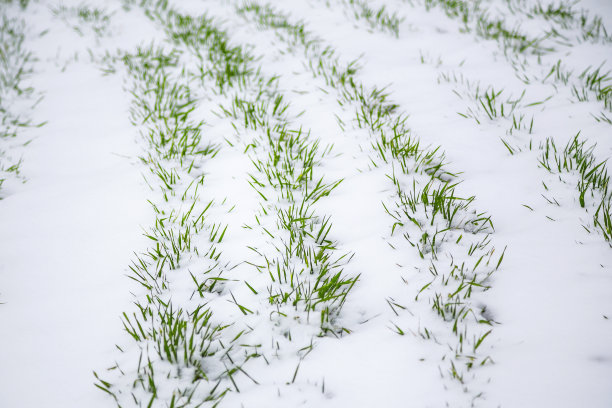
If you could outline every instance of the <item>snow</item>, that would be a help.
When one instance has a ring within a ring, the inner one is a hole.
[[[559,177],[538,166],[539,146],[549,136],[561,147],[577,133],[598,146],[595,151],[601,161],[611,156],[610,124],[595,121],[590,113],[601,111],[598,101],[575,103],[568,88],[555,89],[550,83],[521,83],[495,41],[478,40],[439,10],[398,1],[376,2],[404,17],[398,37],[367,29],[367,24],[353,20],[340,1],[274,2],[270,3],[304,22],[311,32],[333,47],[344,62],[360,58],[359,79],[368,86],[386,86],[423,145],[442,146],[451,170],[461,172],[458,194],[477,197],[473,206],[493,216],[496,257],[507,246],[502,268],[494,276],[490,290],[477,294],[496,324],[485,345],[494,363],[476,370],[471,385],[485,393],[473,403],[484,407],[608,407],[612,405],[612,264],[609,246],[600,234],[585,232],[592,216],[579,206],[573,175]],[[39,57],[29,83],[46,97],[31,113],[36,122],[49,121],[44,127],[24,129],[20,139],[32,141],[22,149],[24,184],[14,184],[0,202],[0,325],[0,407],[113,407],[114,401],[94,386],[93,370],[102,375],[117,359],[133,365],[136,346],[119,355],[115,346],[131,343],[121,324],[122,312],[131,313],[141,289],[127,278],[129,263],[151,243],[142,233],[156,220],[148,200],[158,200],[159,193],[144,181],[148,171],[138,159],[147,146],[129,119],[129,82],[122,72],[104,76],[87,51],[100,58],[106,50],[133,50],[136,45],[167,42],[162,31],[133,6],[129,12],[111,0],[103,4],[114,12],[109,37],[80,36],[50,12],[45,2],[33,3],[23,12],[30,30],[27,45]],[[283,350],[267,365],[259,359],[244,366],[260,385],[243,377],[238,380],[241,392],[230,392],[220,406],[415,407],[470,406],[472,396],[447,377],[441,378],[441,346],[414,334],[423,327],[445,330],[425,301],[414,299],[425,279],[414,269],[422,263],[414,249],[391,233],[392,222],[382,206],[394,194],[388,167],[372,168],[370,158],[375,156],[367,134],[350,127],[341,132],[335,115],[351,122],[323,80],[312,77],[300,50],[290,53],[272,31],[260,30],[234,13],[234,1],[206,2],[189,0],[175,5],[190,14],[205,12],[218,18],[233,43],[251,45],[265,75],[281,74],[279,85],[295,114],[304,111],[295,121],[333,149],[316,170],[328,181],[343,179],[338,188],[315,205],[317,213],[331,216],[338,253],[354,254],[344,273],[361,276],[348,298],[339,320],[352,331],[339,337],[316,337],[312,323],[278,323],[265,315],[272,309],[265,298],[254,295],[242,281],[267,294],[265,277],[245,263],[261,260],[246,247],[252,244],[273,254],[274,242],[242,225],[253,225],[260,199],[246,181],[255,172],[245,148],[256,137],[246,132],[237,135],[228,123],[211,113],[224,98],[207,94],[194,114],[206,121],[207,138],[222,145],[219,155],[204,164],[206,180],[202,201],[215,200],[210,216],[228,226],[228,238],[221,245],[223,257],[236,266],[227,285],[234,297],[259,313],[245,317],[223,294],[209,302],[219,320],[255,328],[248,339],[266,344],[285,329],[292,331],[293,342],[281,339]],[[466,95],[474,89],[441,79],[443,73],[455,73],[482,85],[504,90],[505,98],[527,92],[520,112],[534,119],[534,132],[507,133],[512,119],[489,120],[480,112],[481,125],[456,113],[479,108]],[[561,58],[576,72],[603,62],[610,44],[585,44],[544,58],[550,64]],[[190,277],[173,276],[173,298],[188,302]],[[601,15],[610,27],[612,10],[607,3],[590,0],[579,4]],[[536,76],[547,70],[530,58],[529,72]],[[303,359],[295,351],[313,341],[314,349]],[[391,300],[407,307],[399,314],[388,305]],[[393,328],[395,324],[411,331],[400,337]],[[521,150],[511,155],[500,139]],[[561,206],[550,205],[541,195],[557,199]],[[544,105],[524,106],[552,96]],[[187,268],[196,269],[202,265],[193,259]],[[274,225],[274,217],[262,218],[268,226]]]

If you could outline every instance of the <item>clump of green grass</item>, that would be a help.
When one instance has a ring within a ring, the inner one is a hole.
[[[582,83],[580,87],[572,86],[572,92],[579,101],[588,101],[591,95],[595,96],[596,100],[603,102],[604,108],[610,112],[612,112],[612,80],[611,71],[602,71],[603,64],[597,68],[589,67],[587,68],[578,76]]]
[[[475,31],[476,35],[485,39],[497,41],[501,43],[504,50],[510,50],[515,53],[520,54],[529,51],[537,55],[553,52],[554,48],[550,46],[544,46],[543,43],[548,37],[548,35],[544,35],[540,37],[531,37],[524,33],[519,26],[509,28],[504,20],[500,18],[493,18],[484,13],[478,16],[476,22]]]
[[[611,204],[612,194],[609,189],[610,178],[607,171],[606,161],[598,161],[593,153],[595,145],[587,146],[585,141],[580,139],[578,133],[562,150],[558,150],[553,140],[549,138],[543,146],[539,162],[542,167],[554,174],[565,173],[573,173],[579,177],[576,186],[578,201],[581,207],[588,210],[592,207],[596,208],[593,217],[593,224],[603,235],[605,241],[612,242]]]
[[[523,131],[529,134],[533,133],[534,120],[534,116],[528,117],[523,111],[524,108],[541,104],[547,100],[528,104],[523,102],[526,93],[525,89],[517,98],[511,95],[503,96],[504,89],[497,90],[492,86],[483,87],[478,81],[473,81],[460,74],[453,72],[441,72],[438,77],[438,82],[444,81],[450,83],[456,84],[460,87],[453,90],[454,94],[463,100],[467,98],[473,105],[468,107],[465,112],[457,112],[461,117],[474,119],[476,123],[481,124],[483,119],[492,121],[503,120],[509,124],[509,126],[506,133],[510,135]],[[513,153],[513,149],[509,148],[510,152]],[[510,147],[505,143],[506,147]]]
[[[479,37],[488,40],[494,40],[498,42],[504,51],[504,54],[508,57],[512,54],[521,54],[528,51],[533,54],[540,55],[554,51],[552,47],[543,43],[548,38],[549,34],[545,34],[539,37],[534,37],[530,36],[523,31],[520,26],[508,27],[507,22],[502,18],[493,16],[487,9],[482,1],[446,0],[425,0],[425,5],[426,9],[430,9],[434,7],[440,7],[449,17],[459,19],[463,25],[463,31],[468,32],[472,32]]]
[[[568,83],[572,75],[572,71],[569,70],[563,66],[562,60],[558,60],[557,63],[552,66],[549,72],[542,80],[542,82],[546,82],[549,78],[553,78],[553,82],[560,83],[564,85],[568,85]]]
[[[575,2],[560,0],[557,2],[543,3],[539,0],[534,4],[527,5],[524,0],[513,0],[508,2],[510,11],[522,14],[529,18],[533,19],[538,17],[553,23],[558,27],[556,31],[567,30],[579,30],[581,35],[577,38],[581,41],[601,42],[606,43],[612,40],[606,29],[600,16],[590,16],[588,11],[583,9],[577,9]]]
[[[551,79],[553,84],[562,84],[566,86],[571,86],[571,92],[575,99],[580,102],[587,102],[594,99],[602,103],[603,110],[598,114],[590,114],[599,122],[612,124],[612,119],[608,116],[612,109],[612,77],[609,70],[605,70],[603,64],[595,68],[590,66],[585,69],[579,74],[575,76],[574,72],[563,66],[563,61],[559,60],[553,65],[548,73],[541,81],[545,83]]]
[[[82,37],[86,35],[86,30],[91,30],[97,38],[110,34],[110,25],[112,14],[102,8],[92,7],[88,5],[84,4],[77,6],[69,7],[62,4],[51,8],[51,11],[53,15],[63,20],[76,32]]]
[[[378,8],[372,8],[367,1],[361,0],[341,0],[342,5],[350,10],[348,14],[356,20],[362,20],[366,22],[372,30],[375,30],[391,34],[397,38],[399,35],[399,27],[403,19],[395,12],[390,13],[384,5]],[[330,7],[330,2],[326,3]]]
[[[539,1],[531,7],[530,13],[534,15],[539,15],[548,20],[552,20],[562,24],[564,24],[575,18],[576,14],[574,7],[575,3],[564,3],[562,0],[557,3],[549,3],[544,5]]]

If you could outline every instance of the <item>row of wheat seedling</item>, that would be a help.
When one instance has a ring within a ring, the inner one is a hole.
[[[144,233],[151,241],[151,247],[136,256],[130,268],[129,277],[141,286],[134,302],[135,311],[123,315],[124,328],[134,341],[130,346],[117,346],[122,353],[105,375],[96,375],[96,386],[114,397],[118,405],[187,407],[218,404],[228,391],[237,389],[234,378],[243,372],[242,365],[258,353],[252,348],[240,345],[241,332],[236,325],[226,323],[215,315],[216,307],[226,302],[230,295],[226,286],[231,282],[226,276],[232,265],[224,259],[220,248],[226,238],[227,226],[217,222],[211,213],[217,206],[214,197],[209,196],[204,168],[219,152],[219,147],[207,141],[203,131],[203,122],[195,118],[194,111],[200,101],[192,90],[192,79],[184,65],[185,55],[172,47],[152,45],[139,47],[133,52],[120,52],[111,63],[115,64],[114,70],[127,73],[132,102],[130,111],[133,124],[139,128],[147,146],[141,160],[148,170],[147,182],[160,198],[150,201],[155,215],[155,223]],[[143,2],[144,9],[164,19],[170,11],[164,6],[150,5]],[[210,80],[206,86],[214,88],[215,84]]]
[[[302,47],[306,59],[304,63],[315,77],[323,79],[329,87],[337,92],[338,101],[342,108],[353,113],[353,125],[358,129],[368,132],[372,140],[373,164],[393,169],[388,175],[396,192],[383,207],[392,218],[391,233],[401,235],[408,247],[414,247],[422,260],[421,276],[429,281],[414,295],[428,300],[433,311],[445,322],[446,331],[436,333],[426,328],[421,328],[419,335],[450,347],[451,353],[446,359],[444,373],[462,382],[468,381],[464,371],[491,361],[490,357],[480,353],[484,339],[489,335],[493,322],[481,316],[472,299],[473,294],[489,288],[492,273],[499,268],[504,254],[495,255],[490,236],[493,229],[490,218],[471,209],[473,197],[463,199],[456,195],[456,177],[444,169],[442,156],[437,150],[421,146],[417,138],[410,133],[405,116],[397,113],[398,106],[389,101],[386,91],[376,88],[368,89],[358,82],[356,61],[342,66],[334,50],[325,46],[324,42],[309,32],[302,23],[292,23],[287,16],[271,7],[249,2],[240,6],[237,12],[263,29],[274,29],[276,34],[287,42],[289,48]],[[399,326],[395,326],[399,334],[406,333]]]
[[[338,254],[335,243],[330,236],[332,225],[329,217],[317,215],[314,209],[315,204],[334,190],[340,181],[326,182],[322,176],[316,176],[316,166],[328,150],[321,149],[318,142],[300,128],[292,128],[284,113],[288,106],[282,102],[282,95],[271,89],[254,95],[249,95],[248,99],[234,98],[231,107],[224,107],[223,111],[246,131],[250,129],[258,133],[252,140],[250,155],[255,172],[250,175],[250,184],[262,198],[261,210],[256,219],[259,228],[265,228],[262,220],[274,216],[276,226],[270,234],[274,241],[275,255],[266,252],[258,269],[270,277],[270,284],[267,289],[270,302],[284,315],[288,314],[287,308],[306,313],[306,321],[311,313],[315,314],[315,322],[320,325],[321,334],[340,334],[347,329],[334,326],[333,321],[338,316],[347,296],[357,279],[343,274],[343,267],[350,258],[349,254]]]

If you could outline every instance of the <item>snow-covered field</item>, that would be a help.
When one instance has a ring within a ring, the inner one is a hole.
[[[606,161],[612,154],[612,2],[605,0],[274,0],[266,2],[235,0],[1,0],[0,11],[0,408],[113,407],[502,407],[507,408],[612,407],[612,197]]]

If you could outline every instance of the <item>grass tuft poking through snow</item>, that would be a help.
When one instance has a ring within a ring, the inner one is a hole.
[[[576,189],[578,194],[578,201],[581,207],[592,213],[592,228],[602,233],[605,240],[612,245],[612,216],[611,207],[612,194],[609,189],[610,178],[607,171],[606,161],[598,162],[593,153],[595,146],[587,146],[587,140],[581,140],[578,133],[573,139],[569,141],[562,151],[558,151],[553,139],[547,139],[543,146],[539,162],[541,166],[553,174],[572,173],[577,175]],[[584,228],[590,233],[590,227]]]

